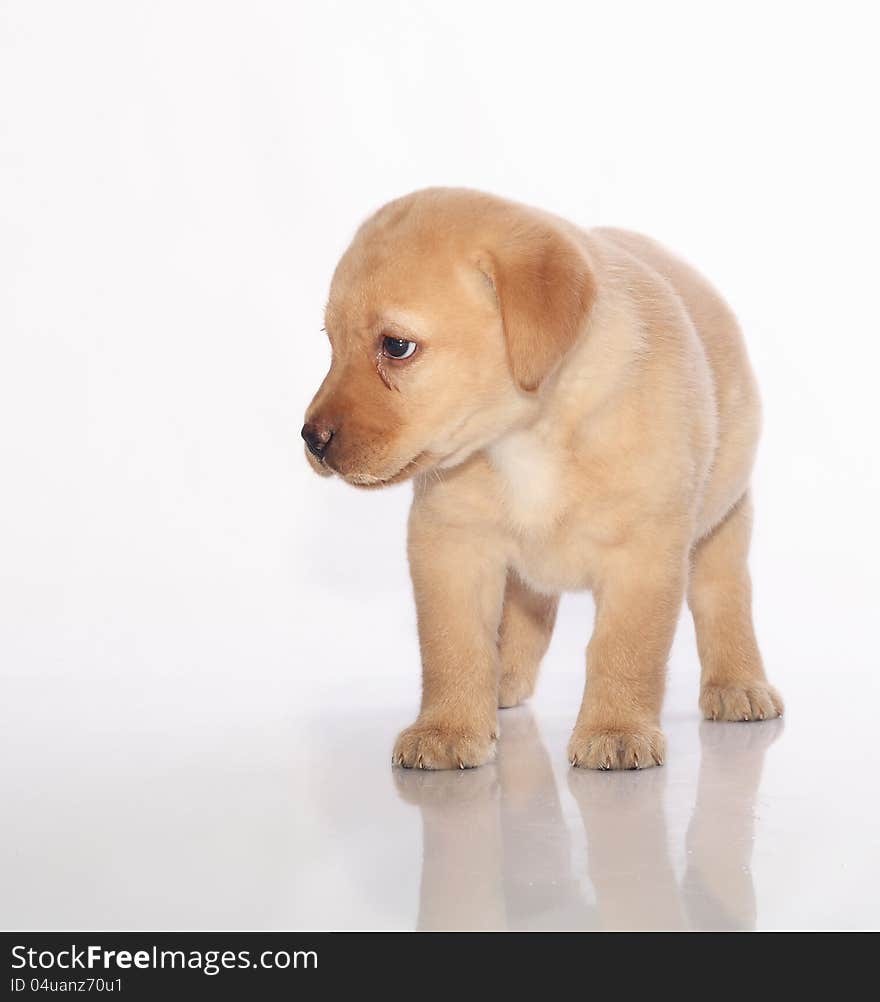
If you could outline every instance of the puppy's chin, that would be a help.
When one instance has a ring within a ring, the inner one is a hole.
[[[343,480],[350,485],[363,490],[376,489],[382,488],[390,485],[393,481],[375,477],[369,474],[357,473],[355,474],[340,475]]]
[[[410,479],[419,473],[424,471],[436,464],[436,457],[425,450],[394,470],[377,474],[362,472],[348,472],[336,471],[340,477],[353,486],[363,489],[375,489],[395,485]]]

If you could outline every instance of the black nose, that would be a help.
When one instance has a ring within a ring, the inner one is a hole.
[[[313,422],[307,422],[303,427],[301,431],[302,437],[311,453],[319,459],[322,459],[325,451],[333,435],[332,429],[317,424]]]

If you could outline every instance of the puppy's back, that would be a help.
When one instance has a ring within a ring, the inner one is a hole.
[[[591,231],[590,235],[619,249],[655,274],[658,280],[670,285],[682,302],[703,345],[713,378],[718,420],[718,442],[713,468],[713,478],[704,504],[705,532],[712,528],[746,489],[760,432],[761,411],[759,394],[740,327],[734,313],[720,294],[705,277],[658,242],[635,232],[613,228],[599,228]]]

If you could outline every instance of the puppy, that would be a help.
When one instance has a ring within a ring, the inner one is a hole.
[[[313,469],[364,489],[415,480],[407,540],[424,673],[420,716],[397,738],[392,762],[406,768],[447,769],[479,766],[492,758],[498,733],[497,708],[514,706],[531,695],[564,590],[591,589],[596,600],[596,623],[586,654],[586,687],[568,750],[572,765],[600,769],[639,769],[663,763],[666,745],[659,723],[668,654],[685,594],[695,621],[701,665],[700,707],[708,719],[746,721],[777,717],[784,711],[780,696],[767,682],[752,624],[747,556],[752,518],[749,483],[760,425],[760,400],[736,319],[716,291],[694,270],[648,238],[616,229],[583,230],[550,214],[470,190],[429,188],[388,203],[361,226],[334,273],[324,323],[332,346],[332,367],[308,409],[302,433]]]

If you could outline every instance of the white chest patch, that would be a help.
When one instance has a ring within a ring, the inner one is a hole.
[[[510,433],[487,449],[490,463],[500,476],[507,513],[514,524],[523,529],[539,529],[552,522],[559,503],[559,484],[558,451],[551,448],[533,430]]]

